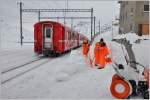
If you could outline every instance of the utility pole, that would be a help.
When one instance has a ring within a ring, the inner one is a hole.
[[[64,25],[66,25],[66,18],[65,18],[67,15],[66,9],[67,11],[68,9],[68,0],[66,0],[66,6],[64,15]]]
[[[38,11],[38,22],[40,22],[40,11]]]
[[[0,26],[0,51],[2,48],[2,40],[1,35],[2,25],[1,23]],[[0,20],[0,21],[2,24],[3,20]]]
[[[94,15],[94,37],[95,35],[95,25],[96,17]]]
[[[113,39],[113,20],[112,22],[112,41]]]
[[[101,33],[100,26],[100,20],[99,23],[99,35]]]
[[[73,17],[71,17],[71,30],[73,30],[74,26],[73,28]],[[71,31],[71,35],[73,32],[73,31]],[[72,37],[71,40],[72,42]],[[72,51],[72,48],[71,49]]]
[[[23,35],[22,30],[22,2],[19,3],[20,9],[20,41],[21,39],[20,43],[21,41],[21,47],[23,44],[23,37],[22,33]]]
[[[93,25],[93,8],[91,8],[91,40],[92,42],[92,37]]]
[[[66,12],[65,10],[66,10],[65,8],[63,12],[64,20],[63,18],[64,21],[63,22],[65,26],[65,22]]]
[[[71,29],[73,29],[73,17],[71,17]]]
[[[59,22],[59,17],[57,17],[57,22]]]

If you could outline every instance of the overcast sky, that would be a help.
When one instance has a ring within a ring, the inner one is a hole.
[[[118,17],[119,15],[119,5],[118,1],[108,1],[104,0],[106,1],[96,0],[68,0],[68,8],[75,8],[88,9],[93,8],[94,10],[94,16],[96,16],[97,22],[100,20],[102,25],[103,24],[108,23],[115,19],[115,17]],[[38,4],[40,6],[38,7],[47,8],[67,8],[67,1],[65,0],[41,0],[43,1],[39,0],[24,0],[25,5],[23,6],[26,8],[30,8],[35,7],[36,9]],[[70,14],[66,14],[69,16],[90,16],[90,14],[84,13],[80,13],[74,14],[76,13],[72,13]],[[53,16],[58,16],[56,15],[62,16],[62,15],[57,13]],[[52,14],[51,14],[52,16],[54,15]],[[33,4],[32,6],[30,5]],[[34,5],[36,6],[33,6]]]
[[[105,1],[97,0],[68,0],[68,8],[75,8],[88,9],[93,8],[94,10],[94,17],[95,15],[98,23],[98,20],[100,20],[102,25],[109,22],[115,19],[116,16],[119,16],[119,5],[118,1],[114,0],[114,1],[103,0]],[[0,16],[8,17],[12,18],[12,16],[16,18],[19,18],[19,5],[17,5],[17,2],[22,1],[24,3],[23,8],[57,8],[55,9],[62,8],[67,8],[67,4],[66,0],[0,0],[0,9],[1,13]],[[87,15],[87,13],[67,13],[67,16],[91,16],[89,15],[91,14]],[[59,13],[51,14],[53,13],[47,15],[54,16],[62,16],[62,14],[57,14]],[[35,15],[34,13],[33,15]]]
[[[2,23],[7,23],[11,25],[19,27],[19,6],[17,3],[17,2],[22,1],[23,3],[23,8],[44,8],[48,8],[53,9],[51,8],[58,9],[62,9],[67,8],[67,1],[65,0],[0,0],[0,19],[2,19],[5,21]],[[119,16],[119,4],[117,0],[113,1],[89,0],[68,0],[68,8],[81,9],[89,9],[93,8],[94,10],[94,16],[96,16],[96,24],[97,26],[100,19],[101,26],[102,26],[107,23],[111,23],[115,18],[117,16]],[[23,22],[29,22],[27,23],[23,23],[23,27],[28,30],[30,31],[31,29],[33,32],[33,25],[37,22],[38,16],[37,18],[37,13],[24,13],[23,16]],[[90,16],[90,12],[89,14],[85,13],[67,13],[66,16],[76,16],[80,17],[85,16]],[[64,14],[62,13],[42,13],[41,16],[64,16]],[[74,25],[75,24],[79,22],[79,20],[74,21]],[[67,20],[67,22],[70,26],[70,20]],[[62,22],[62,21],[63,20],[59,21]],[[88,20],[89,22],[91,21],[89,20]],[[84,19],[83,21],[85,21]]]

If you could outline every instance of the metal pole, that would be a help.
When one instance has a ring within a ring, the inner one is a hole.
[[[2,48],[2,40],[1,35],[2,25],[1,23],[0,26],[0,51]],[[0,20],[0,21],[2,24],[3,20]]]
[[[22,2],[19,3],[20,7],[20,34],[21,46],[23,45],[23,37],[22,33],[23,35],[22,30]]]
[[[95,25],[96,17],[94,15],[94,37],[95,35]]]
[[[66,11],[65,9],[64,16],[64,26],[66,24],[66,20],[65,19],[66,15]]]
[[[99,23],[99,35],[101,33],[100,28],[100,20]]]
[[[113,20],[112,22],[112,41],[113,39]]]
[[[57,17],[57,22],[59,22],[59,17]]]
[[[40,23],[40,11],[38,11],[38,20]]]
[[[73,30],[73,17],[71,17],[71,30]],[[71,35],[73,32],[74,31],[71,31]],[[72,40],[72,35],[71,37],[71,42]],[[71,49],[72,51],[72,48]]]
[[[71,17],[71,29],[73,29],[73,17]]]
[[[1,41],[2,43],[1,36],[1,32],[2,26],[0,24],[0,51],[1,49]],[[2,22],[1,19],[0,22]]]
[[[92,42],[92,37],[93,25],[93,8],[91,8],[91,40]]]

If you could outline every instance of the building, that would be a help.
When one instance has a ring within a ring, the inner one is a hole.
[[[149,1],[119,1],[120,5],[120,11],[119,26],[120,26],[119,29],[119,33],[121,34],[129,32],[134,32],[138,34],[139,36],[144,35],[150,34],[149,33]]]

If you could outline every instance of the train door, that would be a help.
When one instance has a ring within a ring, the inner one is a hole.
[[[43,48],[46,49],[53,49],[53,26],[50,24],[44,24],[43,27]]]

